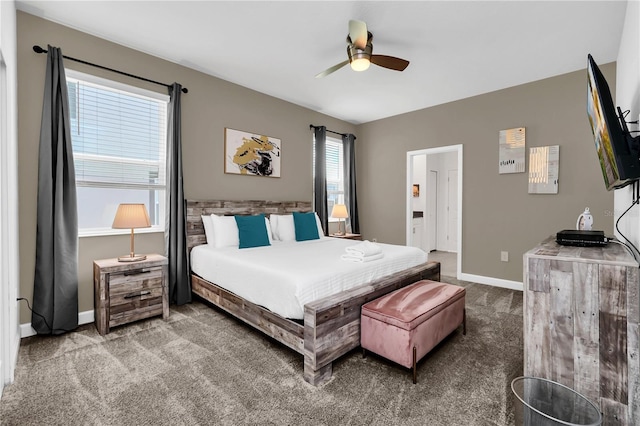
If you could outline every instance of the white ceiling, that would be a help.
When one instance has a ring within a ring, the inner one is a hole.
[[[257,1],[42,1],[16,0],[18,9],[211,75],[355,124],[363,123],[585,68],[588,52],[600,64],[616,61],[627,1],[379,1],[373,2],[347,1]],[[346,59],[346,40],[349,19],[364,20],[373,34],[373,53],[401,57],[412,62],[404,72],[392,71],[372,65],[366,72],[354,72],[347,66],[321,80],[313,78],[317,73]],[[68,56],[75,55],[59,45]]]

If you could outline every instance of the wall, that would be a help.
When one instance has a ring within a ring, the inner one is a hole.
[[[425,212],[427,200],[426,193],[427,195],[427,160],[426,156],[415,156],[413,159],[413,184],[419,185],[419,193],[418,197],[413,197],[412,202],[413,210]]]
[[[586,71],[579,71],[360,125],[357,138],[366,146],[357,156],[360,218],[365,238],[376,238],[382,242],[404,244],[406,224],[406,151],[458,144],[464,144],[462,210],[462,273],[522,282],[522,255],[543,239],[563,229],[573,228],[578,215],[589,205],[594,216],[595,226],[611,236],[613,231],[613,193],[605,191],[586,112]],[[527,173],[498,175],[498,138],[500,130],[526,126],[526,148],[560,144],[559,194],[555,195],[528,195]],[[615,87],[615,64],[599,64],[613,91]],[[500,262],[500,251],[509,251],[510,262]]]
[[[17,301],[19,276],[18,255],[18,208],[17,125],[17,70],[15,5],[13,1],[1,1],[0,6],[0,396],[5,384],[12,383],[19,345],[19,336]]]
[[[17,16],[18,46],[18,82],[20,226],[20,292],[23,297],[32,298],[35,257],[37,173],[37,154],[44,79],[45,56],[33,52],[32,45],[50,45],[62,48],[63,54],[167,83],[179,82],[190,91],[182,96],[182,118],[184,189],[187,199],[235,199],[312,200],[312,134],[308,125],[326,125],[328,129],[357,134],[355,126],[336,119],[160,59],[18,11]],[[263,178],[223,174],[223,144],[225,127],[266,134],[282,140],[282,178]],[[92,260],[115,257],[128,251],[129,235],[103,237],[81,238],[79,245],[79,312],[92,311],[93,305]],[[164,88],[66,60],[65,67],[153,90],[164,92]],[[136,251],[143,253],[164,252],[164,238],[162,234],[139,234],[136,238]],[[30,323],[30,313],[25,309],[21,309],[20,323]]]
[[[593,213],[596,227],[610,235],[613,231],[613,194],[604,190],[585,110],[585,71],[580,71],[357,126],[352,125],[189,69],[18,11],[18,128],[20,243],[20,295],[31,299],[35,250],[35,209],[38,137],[44,74],[44,55],[35,54],[31,48],[34,44],[60,46],[65,54],[166,82],[178,81],[191,91],[183,97],[183,146],[185,192],[188,198],[279,199],[311,199],[311,135],[308,124],[325,124],[329,129],[357,134],[359,209],[363,236],[385,242],[405,244],[406,151],[464,143],[463,226],[462,270],[467,274],[522,281],[522,254],[542,239],[562,229],[574,227],[576,216],[588,205]],[[499,130],[521,126],[527,127],[527,147],[560,144],[560,186],[558,195],[527,195],[527,174],[498,175],[497,168]],[[223,174],[223,130],[225,126],[256,132],[262,132],[281,139],[283,144],[283,178],[265,179]],[[91,263],[93,259],[117,256],[128,247],[128,235],[80,239],[80,312],[93,309]],[[637,63],[638,53],[637,27],[638,17],[637,4],[630,2],[619,61]],[[163,252],[163,235],[145,234],[136,237],[136,248],[142,252]],[[154,90],[161,88],[67,61],[67,67]],[[637,105],[638,92],[637,65],[619,65],[618,74],[628,75],[633,87],[628,90]],[[600,65],[612,89],[616,88],[616,65]],[[30,323],[29,312],[22,306],[20,323]],[[500,262],[500,253],[510,251],[510,262]],[[633,231],[640,234],[640,226],[635,219]]]
[[[615,102],[624,110],[630,110],[627,121],[637,121],[640,110],[640,5],[637,1],[627,2],[627,8],[623,30],[617,61],[617,88],[615,92]],[[636,205],[623,216],[619,224],[619,228],[623,235],[637,247],[640,247],[640,208]],[[615,191],[614,215],[616,220],[631,206],[634,197],[631,186]],[[630,130],[638,129],[638,125],[630,125]],[[616,233],[618,238],[622,240],[620,233]]]

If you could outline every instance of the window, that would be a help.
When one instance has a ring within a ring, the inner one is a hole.
[[[331,215],[334,204],[344,204],[344,178],[343,155],[343,146],[342,141],[336,139],[326,138],[326,167],[327,189],[327,209],[329,216]],[[329,218],[329,221],[337,221],[338,219]]]
[[[166,129],[168,96],[84,74],[66,69],[70,111],[71,133],[76,177],[79,236],[121,233],[123,230],[112,230],[111,226],[119,203],[146,203],[152,225],[151,231],[164,231],[166,175]]]

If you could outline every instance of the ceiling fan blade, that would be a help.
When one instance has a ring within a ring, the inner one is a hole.
[[[322,78],[336,71],[349,63],[349,60],[346,60],[329,68],[316,75],[315,78]]]
[[[366,47],[368,39],[368,33],[366,23],[361,21],[353,20],[349,20],[349,37],[351,38],[351,42],[358,48],[364,50]]]
[[[398,71],[402,71],[408,66],[410,62],[406,60],[400,58],[384,55],[371,55],[370,61],[375,64],[379,66]]]

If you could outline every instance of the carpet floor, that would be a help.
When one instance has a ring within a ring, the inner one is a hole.
[[[461,326],[418,363],[418,384],[412,384],[411,371],[372,354],[363,359],[360,349],[350,352],[334,363],[332,380],[318,388],[303,381],[303,357],[224,313],[200,302],[172,308],[169,320],[151,319],[115,328],[105,336],[100,336],[92,323],[61,336],[34,336],[22,340],[13,384],[6,387],[0,403],[0,425],[225,425],[248,424],[283,425],[513,425],[514,403],[509,383],[523,372],[522,309],[522,292],[465,282],[444,276],[441,280],[466,287],[467,334],[463,335]]]

